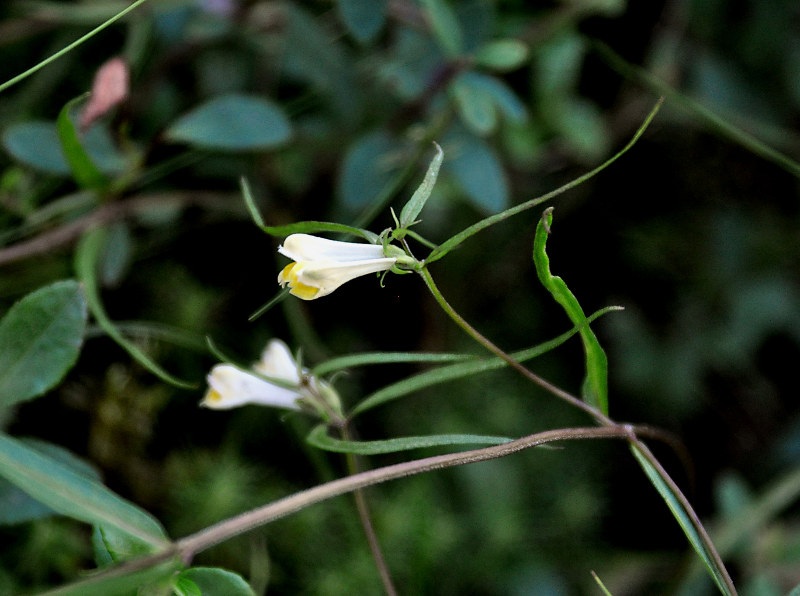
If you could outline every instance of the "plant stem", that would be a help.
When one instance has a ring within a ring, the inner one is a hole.
[[[525,449],[556,441],[584,439],[613,438],[626,438],[631,431],[624,426],[611,427],[581,427],[544,431],[503,444],[455,453],[445,454],[371,470],[338,479],[300,492],[226,520],[180,540],[176,543],[178,551],[183,555],[184,560],[190,560],[193,555],[234,537],[287,516],[316,503],[372,485],[425,472],[503,457]]]
[[[422,277],[433,296],[448,316],[469,335],[488,350],[508,363],[511,367],[530,380],[554,395],[589,414],[604,426],[617,426],[614,422],[600,411],[534,373],[516,360],[479,332],[462,317],[446,300],[435,283],[427,268],[423,266],[418,272]]]
[[[364,489],[356,489],[353,494],[360,520],[366,536],[372,556],[378,569],[387,596],[397,596],[397,591],[392,580],[388,565],[385,558],[372,521],[365,494]],[[346,462],[348,471],[351,476],[361,472],[357,456],[352,453],[346,453]],[[346,424],[340,428],[340,433],[343,440],[347,441],[354,440],[348,427]]]
[[[426,266],[423,265],[418,271],[436,300],[448,316],[469,335],[491,352],[504,360],[513,368],[530,380],[554,395],[588,413],[602,426],[624,432],[632,448],[646,460],[665,484],[686,514],[704,549],[711,559],[719,572],[715,577],[731,594],[736,595],[737,591],[717,550],[699,518],[686,497],[650,450],[637,438],[635,426],[629,425],[622,425],[614,421],[597,409],[532,372],[484,336],[468,323],[446,300],[435,283]],[[690,539],[694,547],[696,544]]]
[[[77,47],[136,8],[148,0],[136,0],[135,2],[78,39],[44,60],[20,74],[0,85],[0,92],[1,92],[33,74],[45,66],[56,60],[73,49]]]

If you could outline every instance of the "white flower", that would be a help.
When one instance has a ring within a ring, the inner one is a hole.
[[[282,286],[289,285],[291,294],[305,300],[315,299],[329,294],[346,282],[363,275],[387,270],[393,267],[398,259],[394,257],[385,257],[383,246],[368,244],[334,241],[306,234],[293,234],[288,237],[277,251],[295,261],[285,267],[278,276],[278,281]]]
[[[207,378],[209,388],[200,405],[214,409],[228,409],[248,404],[256,404],[298,410],[302,409],[298,401],[308,397],[308,388],[304,386],[298,366],[288,348],[282,341],[274,339],[269,342],[260,359],[252,368],[256,373],[286,384],[273,383],[230,364],[219,364],[214,366]]]

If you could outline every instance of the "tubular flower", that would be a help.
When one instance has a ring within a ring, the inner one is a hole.
[[[297,410],[301,410],[301,402],[309,397],[310,390],[308,385],[304,383],[297,365],[288,348],[282,341],[273,338],[263,352],[261,358],[253,367],[255,374],[243,370],[230,364],[219,364],[214,366],[207,378],[209,389],[199,405],[214,409],[228,409],[248,404],[256,404]],[[276,379],[276,384],[257,375]]]
[[[385,256],[384,248],[379,245],[335,241],[304,234],[293,234],[288,237],[277,251],[295,261],[285,267],[278,276],[278,281],[282,286],[289,285],[290,293],[304,300],[312,300],[329,294],[348,281],[363,275],[389,270],[397,263],[398,258]]]

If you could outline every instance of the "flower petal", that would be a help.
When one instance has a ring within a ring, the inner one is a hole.
[[[292,272],[292,276],[297,280],[295,286],[299,287],[303,286],[320,289],[312,298],[318,298],[329,294],[345,283],[357,277],[390,269],[397,261],[393,258],[380,258],[358,261],[342,262],[320,261],[313,261],[299,262]]]
[[[271,339],[262,353],[260,360],[253,367],[254,371],[264,376],[287,381],[299,385],[301,381],[298,371],[297,363],[287,345],[282,341],[278,339]]]
[[[313,261],[317,260],[356,261],[384,258],[383,246],[361,243],[335,241],[307,234],[292,234],[285,239],[283,245],[278,248],[279,252],[295,261]]]
[[[304,300],[310,300],[316,298],[319,292],[319,288],[306,285],[300,282],[297,277],[298,263],[289,263],[280,273],[278,277],[278,283],[283,287],[288,283],[290,288],[290,293]]]
[[[229,364],[221,364],[213,367],[211,372],[208,376],[209,389],[200,405],[214,409],[228,409],[248,404],[255,404],[300,410],[297,400],[303,396],[297,391],[275,385]]]

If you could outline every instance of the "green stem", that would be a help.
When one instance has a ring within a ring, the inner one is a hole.
[[[46,59],[20,74],[0,85],[0,92],[23,80],[80,45],[127,14],[148,0],[136,0],[134,3],[78,39]]]
[[[469,335],[488,350],[503,360],[525,377],[549,392],[576,407],[588,413],[600,423],[606,426],[617,426],[614,422],[600,411],[534,373],[496,345],[473,327],[449,304],[440,291],[426,267],[423,267],[418,271],[434,298],[450,318]]]
[[[744,147],[756,155],[779,166],[796,177],[800,177],[800,164],[796,161],[766,144],[747,131],[728,122],[700,103],[683,94],[667,83],[642,68],[630,64],[603,43],[594,42],[594,46],[601,58],[621,75],[652,91],[668,98],[673,105],[697,118],[718,134]]]
[[[637,436],[637,429],[632,426],[617,423],[597,409],[532,372],[471,326],[446,300],[435,283],[427,268],[423,265],[418,271],[436,300],[448,316],[469,335],[488,350],[505,361],[525,377],[554,395],[588,413],[600,424],[606,428],[624,432],[632,448],[645,460],[650,464],[656,473],[666,485],[683,510],[704,548],[719,572],[716,577],[727,589],[729,594],[736,595],[736,589],[725,567],[721,557],[699,518],[686,497],[653,454]]]

